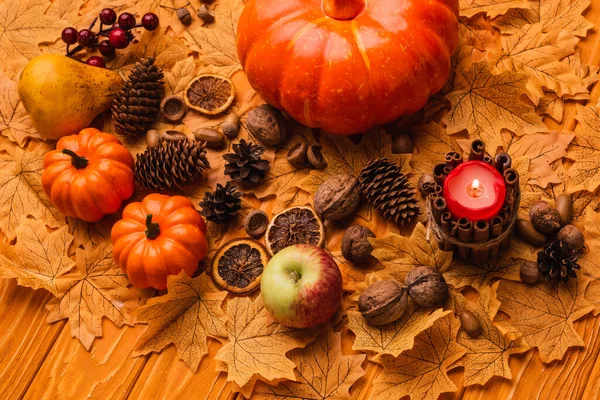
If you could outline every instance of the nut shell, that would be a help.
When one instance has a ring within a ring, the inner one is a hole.
[[[179,131],[173,130],[168,130],[161,133],[160,136],[161,139],[169,141],[188,140],[188,136],[184,133]]]
[[[307,151],[307,157],[308,161],[314,169],[321,170],[327,168],[327,163],[321,152],[321,146],[316,145],[314,146],[310,146]]]
[[[556,232],[561,226],[561,217],[557,210],[544,201],[538,201],[531,206],[530,211],[530,218],[531,222],[537,231],[543,234],[551,234]]]
[[[270,146],[276,146],[280,144],[286,139],[287,133],[286,123],[280,111],[269,105],[264,104],[250,111],[246,120],[246,126],[251,135],[263,144]]]
[[[299,169],[305,167],[307,163],[307,157],[308,145],[305,143],[298,143],[290,149],[287,155],[287,161],[292,165]]]
[[[164,98],[160,105],[161,114],[167,121],[175,123],[180,121],[185,115],[187,111],[187,107],[183,98],[179,96],[173,95]]]
[[[414,303],[420,306],[427,307],[433,307],[442,305],[448,296],[448,286],[443,276],[438,271],[433,268],[424,266],[420,266],[413,269],[408,273],[405,282],[408,288],[409,295]]]
[[[359,296],[358,307],[364,318],[369,324],[378,326],[390,324],[401,318],[408,308],[408,295],[405,287],[397,281],[393,280],[384,280],[375,282],[371,285]]]
[[[520,277],[521,281],[525,283],[532,284],[536,283],[539,279],[539,268],[537,263],[530,261],[522,261],[520,268]]]
[[[359,225],[355,225],[348,228],[344,233],[341,247],[342,255],[348,260],[356,264],[367,264],[371,259],[371,253],[373,250],[368,238],[374,238],[375,234],[368,228]]]
[[[584,245],[585,239],[583,234],[580,229],[573,225],[565,225],[559,232],[557,236],[558,240],[564,241],[571,251],[578,251],[582,249]]]
[[[560,222],[562,226],[569,224],[572,220],[574,208],[572,196],[569,194],[560,194],[556,200],[556,208],[560,216]]]
[[[337,221],[342,220],[354,214],[361,202],[361,190],[359,182],[353,175],[347,174],[338,174],[332,176],[320,186],[315,194],[314,201],[314,206],[317,213],[326,219]]]
[[[245,220],[245,229],[248,235],[256,239],[262,237],[267,229],[269,222],[269,218],[267,214],[263,211],[259,210],[255,210],[248,215]]]
[[[543,246],[547,241],[546,236],[536,230],[532,223],[528,220],[524,219],[518,219],[516,222],[516,228],[519,234],[523,240],[532,245],[538,247]]]
[[[225,119],[221,125],[222,132],[227,138],[232,139],[238,136],[240,125],[240,119],[239,115],[235,112],[231,112]]]
[[[475,338],[481,333],[482,327],[480,322],[475,314],[468,310],[465,310],[460,313],[459,317],[461,322],[462,327],[469,336]]]

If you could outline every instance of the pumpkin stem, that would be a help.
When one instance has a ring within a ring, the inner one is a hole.
[[[71,162],[73,166],[77,169],[82,169],[88,166],[89,160],[85,157],[77,155],[74,151],[68,149],[64,149],[63,148],[62,153],[71,156]]]
[[[364,11],[365,7],[366,0],[323,0],[323,9],[327,15],[331,18],[339,20],[351,20],[357,17]]]
[[[158,237],[160,233],[160,229],[159,224],[155,223],[152,222],[153,215],[152,214],[148,214],[146,218],[146,228],[147,228],[145,232],[147,239],[148,239],[152,240],[157,238]]]

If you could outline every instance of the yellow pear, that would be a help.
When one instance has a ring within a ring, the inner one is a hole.
[[[44,54],[31,59],[21,74],[18,86],[18,93],[25,107],[31,115],[34,126],[44,139],[56,139],[68,135],[77,134],[80,130],[89,126],[96,116],[110,108],[113,100],[123,85],[123,80],[116,72],[103,68],[88,65],[65,56],[54,54]]]

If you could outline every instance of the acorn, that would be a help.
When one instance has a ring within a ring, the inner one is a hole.
[[[532,223],[528,220],[522,219],[518,219],[516,222],[516,227],[517,231],[522,239],[526,242],[534,246],[539,247],[544,245],[547,241],[546,236],[536,230]]]
[[[202,4],[197,11],[197,15],[206,23],[211,23],[215,21],[215,15],[214,11],[209,8],[204,4]]]
[[[473,338],[477,337],[481,333],[482,327],[480,322],[475,314],[468,310],[465,310],[460,313],[459,317],[461,322],[462,327],[469,336]]]
[[[560,194],[556,200],[556,208],[560,216],[560,222],[562,226],[569,224],[572,219],[573,215],[573,200],[571,194]]]
[[[160,136],[157,130],[152,129],[147,131],[146,136],[147,146],[150,148],[154,148],[158,146],[158,142]]]
[[[240,119],[239,115],[235,112],[231,112],[225,119],[221,125],[221,131],[227,138],[232,139],[238,136],[240,125]]]
[[[530,211],[530,221],[538,232],[545,234],[554,234],[561,226],[561,217],[557,210],[545,201],[538,201],[531,206]]]
[[[183,118],[187,111],[187,107],[183,98],[179,96],[174,95],[164,98],[160,105],[160,110],[162,115],[167,121],[175,123],[179,122]]]
[[[221,147],[224,143],[224,135],[220,132],[214,129],[206,128],[202,128],[194,132],[194,136],[196,140],[202,141],[206,141],[206,146],[210,148],[217,148]]]
[[[519,272],[521,281],[528,284],[532,284],[536,283],[539,279],[539,268],[537,262],[527,261],[523,261],[520,266],[520,270]]]
[[[179,20],[185,25],[190,25],[192,21],[192,19],[190,13],[187,9],[188,8],[178,8],[176,11],[176,15]]]
[[[570,224],[565,226],[558,232],[557,239],[566,243],[570,250],[574,251],[578,251],[583,248],[585,240],[583,233],[575,226]]]

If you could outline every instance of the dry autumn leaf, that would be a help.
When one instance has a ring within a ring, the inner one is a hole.
[[[576,118],[583,130],[577,132],[568,149],[567,158],[571,159],[576,162],[567,170],[568,184],[567,192],[575,192],[581,190],[585,190],[593,192],[600,186],[600,163],[598,162],[600,155],[600,110],[596,107],[590,106],[586,107],[578,105]]]
[[[360,367],[366,356],[363,354],[343,355],[341,347],[341,334],[331,328],[303,349],[293,350],[290,354],[290,359],[296,364],[296,382],[283,382],[274,388],[261,383],[254,392],[252,398],[258,400],[295,399],[312,399],[316,400],[335,399],[351,399],[349,391],[352,386],[366,372]]]
[[[452,258],[452,252],[442,251],[439,247],[432,234],[428,240],[427,228],[422,224],[418,222],[410,238],[407,238],[396,234],[392,234],[379,238],[370,238],[369,240],[373,248],[372,256],[378,259],[378,261],[386,267],[383,271],[376,273],[381,276],[390,276],[400,281],[404,281],[407,273],[415,267],[420,266],[429,266],[439,270],[443,270],[450,265]]]
[[[356,350],[373,352],[375,356],[372,360],[379,360],[380,356],[385,355],[390,355],[396,358],[403,352],[414,347],[416,336],[430,327],[439,319],[450,313],[440,308],[435,310],[418,307],[411,302],[408,309],[399,320],[390,324],[381,326],[370,325],[358,311],[348,311],[348,329],[356,335],[352,348]]]
[[[454,298],[454,310],[457,315],[466,310],[472,312],[482,326],[481,333],[476,337],[470,337],[461,327],[457,336],[457,342],[466,349],[465,355],[450,367],[463,367],[465,372],[464,386],[477,385],[484,385],[496,375],[511,380],[512,376],[509,364],[509,357],[513,354],[523,353],[529,349],[520,339],[511,340],[494,325],[493,321],[499,305],[496,299],[496,292],[499,284],[498,282],[481,293],[477,303],[471,302],[459,293]]]
[[[69,319],[72,337],[77,337],[88,351],[95,338],[102,336],[102,318],[106,317],[120,328],[123,324],[134,325],[135,319],[131,313],[146,296],[143,291],[131,287],[127,277],[115,263],[112,254],[112,246],[101,246],[91,250],[76,249],[77,268],[71,272],[62,276],[56,283],[57,292],[56,297],[49,302],[46,307],[49,311],[48,322],[53,322],[65,319]]]
[[[41,143],[34,151],[27,151],[17,148],[14,154],[14,160],[0,172],[0,229],[12,240],[15,236],[15,229],[22,217],[30,215],[39,220],[43,220],[49,227],[54,228],[61,226],[64,218],[56,209],[45,196],[41,183],[41,175],[43,171],[43,157],[52,147]]]
[[[171,70],[166,72],[164,80],[165,82],[165,96],[174,95],[182,95],[185,88],[192,79],[194,78],[196,69],[196,64],[193,57],[189,57],[176,62]]]
[[[483,51],[497,46],[496,43],[496,36],[495,36],[491,26],[491,22],[485,18],[483,14],[479,14],[471,18],[460,17],[459,19],[460,35],[461,39],[465,41],[466,45],[476,48]]]
[[[473,65],[469,71],[458,71],[453,91],[446,96],[453,106],[446,117],[448,134],[452,134],[467,130],[471,139],[481,139],[485,142],[488,149],[494,149],[502,145],[501,133],[504,128],[519,135],[543,132],[548,130],[532,107],[522,102],[520,96],[526,92],[527,75],[505,72],[498,75],[492,75],[484,61]]]
[[[75,263],[69,256],[69,250],[74,237],[68,233],[68,227],[64,226],[52,232],[48,231],[43,221],[37,221],[21,217],[20,223],[15,230],[17,241],[15,247],[4,243],[0,243],[0,278],[17,278],[18,284],[35,289],[43,288],[56,295],[58,293],[57,280],[75,267]]]
[[[483,13],[492,18],[505,13],[509,10],[514,8],[523,9],[527,9],[531,7],[527,0],[459,0],[460,10],[460,16],[471,17],[479,13]]]
[[[448,368],[463,355],[465,351],[455,340],[460,325],[451,314],[437,321],[431,328],[417,336],[414,347],[395,358],[387,356],[378,361],[385,367],[373,382],[373,388],[370,395],[370,399],[399,399],[409,395],[412,400],[435,400],[443,393],[456,391],[457,388],[447,375]]]
[[[208,337],[221,339],[227,336],[225,325],[227,318],[221,307],[228,292],[211,292],[208,283],[210,278],[205,274],[195,278],[190,278],[182,271],[178,276],[168,276],[168,283],[167,294],[150,300],[146,305],[138,310],[138,322],[150,324],[143,335],[139,338],[134,351],[134,356],[144,355],[153,352],[159,352],[171,344],[175,345],[179,356],[194,374],[198,371],[199,364],[208,351],[207,341]]]
[[[187,29],[183,36],[191,49],[201,54],[201,59],[204,64],[218,67],[221,74],[229,76],[241,68],[237,55],[236,36],[237,27],[242,10],[244,6],[243,0],[221,0],[215,8],[215,22],[207,26],[197,27],[193,29]]]
[[[579,273],[579,279],[571,279],[567,282],[551,282],[544,279],[533,285],[529,285],[519,282],[501,281],[497,295],[502,304],[500,310],[510,316],[510,325],[514,327],[521,333],[524,343],[532,347],[537,347],[542,361],[546,363],[556,360],[561,360],[566,352],[571,347],[581,347],[585,345],[583,339],[578,335],[573,326],[574,322],[593,310],[594,306],[587,301],[584,296],[589,282],[588,278]]]
[[[600,250],[600,214],[597,209],[587,208],[584,223],[584,228],[585,242],[588,249],[580,256],[579,261],[583,273],[591,279],[591,280],[586,292],[586,298],[597,307],[593,312],[597,316],[600,312],[600,262],[597,255]]]
[[[227,381],[233,381],[241,388],[257,374],[267,380],[282,379],[294,380],[296,378],[294,373],[295,363],[285,356],[288,351],[296,348],[303,347],[314,340],[319,333],[319,329],[298,329],[286,327],[276,323],[271,324],[267,323],[267,313],[260,296],[256,300],[246,297],[236,297],[227,302],[227,334],[230,341],[221,348],[215,357],[227,371]]]
[[[582,80],[569,64],[558,61],[574,53],[578,38],[568,31],[554,30],[547,33],[542,33],[543,28],[541,24],[526,25],[515,34],[501,37],[502,50],[492,50],[487,53],[487,57],[493,69],[492,73],[497,74],[508,72],[526,74],[531,79],[527,87],[532,100],[536,105],[543,94],[543,88],[555,92],[560,96],[567,94],[572,95],[587,92]]]
[[[40,136],[36,131],[28,114],[20,100],[17,90],[17,83],[0,71],[0,96],[3,100],[0,104],[0,133],[21,146],[25,144],[28,138],[40,138]]]
[[[410,165],[414,173],[419,176],[424,173],[432,173],[434,166],[440,162],[444,162],[444,158],[447,153],[452,151],[456,151],[458,147],[456,140],[457,136],[451,136],[447,134],[445,127],[435,122],[428,123],[430,124],[413,127],[411,136],[413,145],[418,149],[418,153],[411,158]]]

